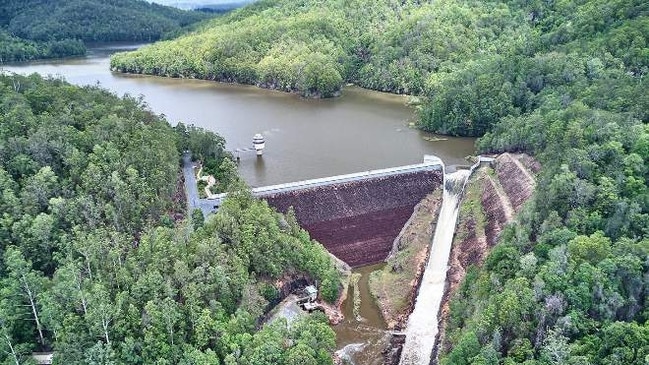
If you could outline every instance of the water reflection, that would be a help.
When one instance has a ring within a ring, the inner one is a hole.
[[[267,179],[265,175],[266,171],[265,160],[263,156],[256,156],[256,159],[254,163],[255,178],[260,181]]]

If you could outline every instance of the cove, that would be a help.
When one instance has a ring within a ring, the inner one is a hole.
[[[153,112],[165,115],[172,125],[178,122],[191,123],[219,133],[226,138],[228,150],[250,147],[254,133],[262,133],[267,141],[263,157],[259,158],[252,153],[241,153],[240,173],[249,185],[255,187],[403,165],[421,162],[424,155],[431,154],[440,157],[448,167],[466,163],[464,157],[474,153],[474,139],[445,137],[435,142],[429,140],[433,135],[407,127],[415,116],[414,108],[406,106],[406,97],[370,91],[355,87],[346,87],[339,98],[320,100],[303,99],[296,95],[249,86],[225,84],[210,81],[168,78],[114,73],[109,70],[109,57],[113,52],[134,49],[139,45],[113,45],[92,47],[87,57],[59,60],[50,60],[4,66],[3,70],[24,74],[36,73],[61,77],[76,85],[99,85],[119,95],[128,94],[142,98]]]

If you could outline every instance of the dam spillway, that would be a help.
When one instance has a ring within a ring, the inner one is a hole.
[[[457,221],[460,199],[466,182],[472,170],[459,170],[445,176],[442,208],[439,215],[428,261],[420,285],[414,308],[409,317],[405,333],[405,340],[399,365],[429,365],[438,329],[438,314],[444,293],[448,262]]]

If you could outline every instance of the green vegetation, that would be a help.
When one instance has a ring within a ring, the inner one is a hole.
[[[367,88],[391,92],[419,94],[424,92],[430,76],[439,71],[455,69],[466,61],[482,56],[484,52],[498,54],[505,51],[504,45],[523,43],[519,28],[529,28],[522,24],[523,14],[512,15],[505,4],[480,3],[449,0],[436,1],[426,5],[419,1],[379,1],[365,0],[343,1],[321,1],[263,0],[212,21],[202,29],[173,41],[155,44],[132,53],[113,55],[111,68],[125,72],[152,74],[174,77],[188,77],[241,83],[300,93],[305,96],[335,96],[344,82],[353,82]]]
[[[614,364],[642,364],[649,355],[649,191],[647,181],[649,177],[649,80],[649,5],[642,0],[518,1],[369,1],[264,0],[214,21],[200,31],[130,53],[115,55],[110,63],[115,70],[178,77],[191,77],[252,84],[314,96],[335,96],[344,82],[353,82],[370,89],[421,95],[419,128],[454,135],[482,136],[481,151],[523,151],[535,155],[544,167],[539,177],[537,193],[518,222],[506,231],[481,269],[471,270],[453,303],[447,335],[451,350],[441,356],[445,364]]]
[[[12,36],[8,33],[0,28],[0,63],[16,61],[25,61],[37,59],[58,58],[85,54],[86,50],[85,45],[81,41],[73,39],[57,40],[39,42],[27,40]]]
[[[55,79],[0,75],[0,363],[30,363],[30,352],[54,350],[56,364],[329,364],[335,338],[324,318],[315,315],[289,328],[277,324],[258,330],[259,319],[278,298],[273,283],[289,274],[303,274],[321,283],[321,294],[329,302],[337,297],[340,280],[328,253],[297,225],[293,217],[282,217],[264,202],[254,199],[237,178],[230,185],[230,196],[216,215],[202,222],[202,214],[193,214],[196,220],[172,220],[184,212],[184,201],[174,201],[181,153],[190,145],[201,156],[221,156],[221,165],[226,159],[221,136],[191,128],[191,134],[181,133],[143,107],[143,101],[129,97],[121,99],[97,87],[80,88]]]
[[[353,291],[353,315],[358,322],[364,320],[360,314],[361,300],[361,296],[358,283],[361,278],[362,274],[360,273],[352,273],[350,279],[350,283],[352,287]]]
[[[371,272],[369,279],[369,288],[381,311],[383,317],[389,329],[402,329],[406,324],[413,300],[418,290],[419,281],[414,278],[419,278],[423,271],[434,232],[435,225],[430,222],[436,222],[442,202],[442,188],[440,187],[423,199],[415,208],[413,214],[397,239],[395,248],[386,259],[386,264],[382,269]]]
[[[86,51],[84,42],[136,41],[146,42],[155,41],[172,32],[178,32],[180,28],[210,17],[204,13],[184,11],[139,0],[113,0],[109,1],[91,0],[44,1],[40,0],[5,0],[0,11],[0,62],[21,61],[43,58],[54,58],[83,55]]]
[[[535,196],[479,268],[471,268],[452,303],[446,337],[450,348],[440,357],[443,364],[644,364],[649,358],[649,122],[649,4],[641,0],[519,1],[370,1],[264,0],[211,22],[199,31],[112,58],[111,67],[120,71],[245,83],[313,96],[335,96],[346,81],[377,90],[421,95],[419,128],[456,135],[483,136],[478,143],[482,151],[523,151],[534,155],[543,164]],[[337,292],[337,277],[321,247],[312,243],[289,216],[286,224],[265,205],[241,193],[224,205],[222,212],[192,233],[190,228],[153,227],[167,223],[172,176],[176,174],[180,133],[167,139],[164,124],[139,108],[136,99],[117,100],[93,88],[82,91],[59,82],[4,77],[1,134],[2,229],[0,233],[4,258],[0,330],[7,335],[0,354],[25,353],[34,347],[59,349],[65,363],[91,362],[103,356],[125,363],[150,363],[162,358],[171,363],[215,362],[260,364],[290,362],[294,351],[316,362],[320,351],[329,351],[327,341],[308,340],[323,346],[305,348],[295,341],[266,340],[264,330],[253,335],[254,320],[266,303],[261,286],[288,271],[304,271],[319,279],[328,300]]]
[[[452,349],[442,357],[442,364],[644,364],[649,358],[649,217],[649,127],[649,98],[646,75],[649,66],[647,4],[639,1],[595,1],[514,4],[528,13],[535,32],[528,45],[534,52],[487,58],[458,73],[447,75],[438,84],[439,92],[423,110],[430,117],[421,122],[432,129],[445,122],[445,129],[459,133],[465,128],[478,134],[489,132],[478,142],[483,151],[524,151],[535,155],[543,166],[538,182],[536,195],[515,224],[507,229],[481,269],[470,270],[452,304],[447,340]]]

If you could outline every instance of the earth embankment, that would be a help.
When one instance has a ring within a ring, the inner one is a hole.
[[[383,269],[376,271],[371,274],[369,283],[371,292],[377,303],[388,328],[400,330],[404,327],[413,306],[421,276],[424,270],[442,200],[442,189],[440,188],[423,199],[415,208],[414,212],[395,240],[391,251],[386,260],[387,265]]]

